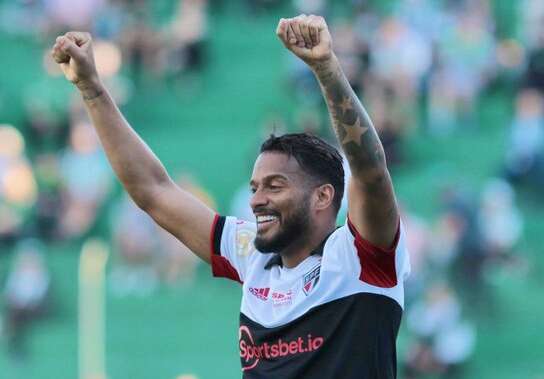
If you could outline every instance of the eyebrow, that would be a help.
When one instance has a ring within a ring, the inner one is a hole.
[[[285,176],[281,174],[273,174],[263,178],[263,182],[268,182],[279,179],[280,180],[284,181],[288,181],[288,178]],[[250,186],[255,186],[256,182],[252,179],[249,183]]]

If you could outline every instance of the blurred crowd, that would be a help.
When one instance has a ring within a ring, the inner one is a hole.
[[[422,217],[408,205],[402,205],[412,263],[412,275],[408,284],[406,325],[411,339],[401,365],[406,378],[461,376],[474,350],[477,334],[474,309],[494,306],[480,303],[482,298],[493,298],[487,287],[487,273],[498,266],[516,269],[524,267],[524,258],[518,247],[524,223],[515,198],[521,187],[542,195],[544,187],[544,2],[537,0],[519,0],[517,30],[512,34],[502,32],[490,0],[398,0],[387,12],[376,6],[377,1],[351,0],[340,18],[327,0],[293,0],[293,13],[320,14],[326,16],[333,34],[334,48],[350,82],[368,109],[380,135],[392,170],[411,164],[406,152],[407,138],[417,130],[440,140],[467,130],[479,131],[478,106],[483,96],[492,96],[498,87],[513,95],[512,114],[504,134],[504,154],[480,192],[454,183],[444,187],[437,202],[437,215],[431,219]],[[118,296],[151,294],[161,283],[191,283],[198,263],[189,250],[157,226],[126,197],[114,194],[114,178],[80,100],[74,95],[65,109],[59,110],[53,103],[24,96],[25,120],[21,125],[0,124],[0,245],[13,248],[15,258],[4,282],[2,335],[8,342],[10,351],[19,356],[24,349],[25,324],[46,314],[50,303],[50,279],[44,257],[47,242],[80,241],[97,232],[98,218],[107,217],[115,257],[110,276],[111,291]],[[130,101],[131,88],[148,86],[155,80],[175,82],[185,75],[202,75],[202,69],[211,63],[208,50],[210,8],[220,12],[226,0],[176,0],[165,18],[156,17],[151,0],[19,0],[0,3],[1,32],[34,38],[44,44],[44,70],[50,75],[61,75],[48,54],[49,42],[66,30],[87,30],[93,32],[98,70],[121,105]],[[288,91],[296,96],[298,111],[292,122],[277,114],[263,120],[263,136],[286,129],[316,133],[334,143],[319,88],[310,70],[299,60],[286,53]],[[231,200],[230,214],[247,219],[254,218],[249,207],[249,187],[244,183]],[[215,208],[215,199],[188,173],[179,173],[178,184]],[[285,6],[286,1],[266,0],[246,0],[248,12],[258,15],[276,6]],[[345,204],[339,220],[345,218]]]

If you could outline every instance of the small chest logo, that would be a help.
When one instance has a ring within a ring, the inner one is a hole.
[[[275,291],[272,294],[272,298],[273,304],[275,307],[282,306],[291,305],[293,301],[294,294],[292,290],[288,290],[287,292]]]
[[[314,289],[317,284],[319,280],[320,275],[320,271],[321,265],[318,265],[309,272],[303,276],[303,291],[306,296],[308,296],[310,292]]]
[[[270,290],[270,288],[256,288],[250,287],[249,290],[252,294],[261,300],[266,301],[267,301]]]

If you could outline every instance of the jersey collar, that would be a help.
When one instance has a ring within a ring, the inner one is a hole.
[[[264,267],[265,270],[269,270],[273,267],[277,265],[281,267],[283,267],[282,259],[281,258],[280,254],[276,253],[273,253],[271,258],[269,259]],[[324,248],[326,242],[330,236],[334,231],[330,233],[324,238],[324,239],[310,254],[310,256],[314,255],[318,255],[322,257]],[[335,230],[337,229],[336,227]]]

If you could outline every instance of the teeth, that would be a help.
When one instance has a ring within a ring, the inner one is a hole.
[[[273,221],[279,219],[275,216],[271,216],[267,215],[265,216],[258,216],[257,218],[257,222],[259,223]]]

